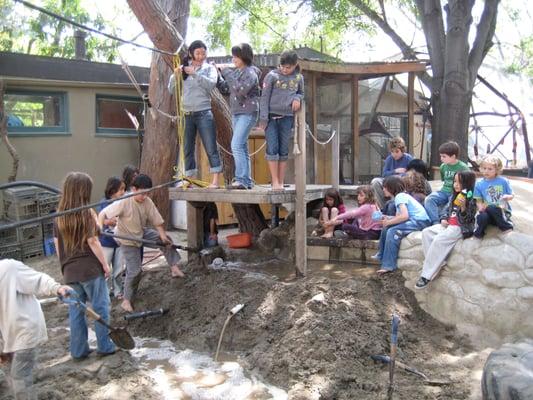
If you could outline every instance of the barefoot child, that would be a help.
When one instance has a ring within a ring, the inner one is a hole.
[[[474,193],[474,197],[477,202],[479,212],[476,221],[476,228],[473,235],[478,238],[482,238],[488,225],[495,225],[502,231],[506,232],[513,230],[513,225],[510,220],[511,210],[509,202],[515,197],[509,182],[506,178],[499,176],[501,174],[503,167],[501,160],[497,157],[492,155],[485,155],[480,163],[480,167],[483,178],[476,183]]]
[[[77,299],[83,303],[90,302],[94,311],[100,315],[103,321],[109,323],[110,313],[110,300],[106,280],[110,274],[110,270],[101,247],[98,237],[97,215],[93,209],[87,209],[58,217],[54,226],[54,240],[61,267],[64,282],[73,288]],[[63,211],[89,204],[93,184],[90,176],[81,172],[70,172],[65,179],[57,211]],[[85,312],[82,308],[71,304],[69,308],[70,338],[70,351],[73,359],[83,359],[88,357],[91,351],[88,342],[88,330]],[[114,354],[115,346],[109,337],[108,328],[95,321],[94,328],[97,340],[97,350],[100,355]]]
[[[266,148],[266,158],[270,171],[273,190],[283,190],[285,172],[288,156],[289,147],[294,121],[294,113],[300,109],[304,94],[304,80],[298,65],[298,55],[293,51],[286,51],[281,54],[279,68],[268,73],[264,79],[260,103],[259,126],[265,130]]]
[[[423,289],[435,278],[447,257],[454,247],[457,242],[462,238],[467,238],[472,236],[475,223],[475,217],[477,210],[476,203],[473,197],[473,192],[476,180],[475,174],[470,171],[460,171],[455,174],[453,185],[454,193],[448,204],[447,211],[441,220],[441,224],[432,226],[423,230],[422,237],[422,241],[425,258],[421,275],[415,286],[416,289]]]
[[[402,237],[414,231],[421,230],[430,225],[429,218],[423,206],[415,199],[405,192],[405,188],[401,178],[398,176],[389,176],[383,180],[383,189],[385,195],[394,199],[397,211],[395,217],[384,217],[382,221],[383,228],[380,237],[379,249],[377,254],[373,258],[381,261],[381,269],[376,272],[380,275],[397,270],[397,259]]]
[[[101,227],[106,219],[117,217],[116,235],[154,241],[161,240],[166,244],[172,244],[171,240],[167,235],[163,225],[164,221],[154,204],[147,193],[142,193],[142,189],[148,189],[152,187],[152,180],[146,175],[140,174],[135,179],[132,185],[132,193],[140,192],[132,197],[115,202],[101,211],[98,218]],[[141,276],[141,266],[142,262],[141,253],[142,244],[133,240],[116,239],[120,242],[122,256],[126,266],[126,277],[124,283],[124,290],[122,308],[127,312],[133,312],[133,302]],[[180,257],[175,249],[168,247],[162,250],[171,270],[172,277],[183,277],[184,275],[180,269]],[[151,230],[148,225],[154,226],[156,228]]]
[[[323,229],[325,233],[320,237],[328,238],[332,237],[336,226],[341,224],[332,223],[336,218],[338,214],[346,213],[346,210],[343,201],[338,191],[332,188],[327,190],[325,196],[323,205],[320,212],[319,223]]]
[[[358,207],[354,209],[338,215],[331,220],[330,224],[335,225],[341,225],[342,231],[346,233],[350,238],[364,240],[374,240],[379,238],[381,232],[382,226],[380,221],[373,221],[372,214],[378,210],[374,200],[373,191],[371,185],[364,185],[357,188],[357,197]],[[343,222],[354,219],[352,223]]]

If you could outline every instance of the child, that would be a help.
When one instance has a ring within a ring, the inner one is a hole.
[[[111,286],[110,295],[120,299],[122,298],[122,275],[124,271],[123,264],[120,255],[120,248],[117,242],[112,238],[108,236],[100,235],[99,238],[107,263],[112,265],[112,278],[110,281]],[[101,211],[114,200],[123,196],[125,192],[125,183],[118,177],[110,177],[107,182],[105,190],[104,197],[97,208],[97,212]],[[104,224],[102,230],[107,233],[114,233],[114,229],[116,225],[116,218],[113,218],[104,220]]]
[[[427,195],[426,192],[426,188],[427,180],[419,173],[414,170],[408,170],[402,178],[405,188],[406,192],[416,199],[420,204],[424,205],[424,201]]]
[[[257,123],[259,104],[259,79],[261,72],[258,68],[252,65],[253,57],[253,51],[250,45],[246,43],[243,43],[232,47],[231,51],[233,56],[232,60],[235,68],[231,68],[227,67],[222,70],[222,75],[228,84],[230,92],[230,104],[232,116],[232,124],[233,134],[231,142],[231,147],[235,162],[235,177],[234,182],[229,187],[233,189],[251,189],[253,185],[250,169],[250,161],[248,149],[248,137],[251,130]]]
[[[204,226],[204,247],[213,247],[218,245],[218,231],[217,227],[218,219],[218,212],[216,204],[213,202],[208,202],[204,208],[203,214]]]
[[[341,224],[342,232],[344,232],[351,238],[363,240],[374,240],[379,238],[381,232],[382,226],[380,221],[376,221],[372,219],[372,214],[378,210],[374,200],[372,188],[370,185],[364,185],[357,188],[356,192],[357,196],[358,207],[357,208],[338,215],[329,222],[336,225]],[[353,219],[353,223],[343,223],[343,221]]]
[[[129,164],[124,167],[122,174],[122,181],[124,182],[125,186],[125,193],[129,193],[131,190],[131,185],[136,176],[140,173],[139,169],[136,167],[132,165]]]
[[[419,159],[412,159],[407,166],[407,173],[411,171],[415,171],[422,175],[425,181],[425,188],[424,192],[426,198],[432,192],[432,188],[428,181],[429,177],[429,171],[427,165],[423,160]]]
[[[132,185],[132,193],[140,192],[132,197],[112,203],[99,213],[98,221],[101,227],[106,219],[117,217],[116,235],[125,236],[153,241],[161,240],[166,244],[172,244],[171,240],[167,235],[163,225],[164,221],[148,194],[141,191],[152,187],[152,179],[146,175],[140,174],[135,179]],[[123,301],[121,307],[127,312],[133,312],[132,304],[141,276],[141,268],[142,260],[141,253],[142,243],[132,240],[118,239],[121,246],[121,254],[126,265],[126,277],[124,283]],[[184,277],[183,272],[179,269],[180,257],[175,249],[168,247],[162,250],[170,267],[172,277]],[[146,228],[148,224],[155,227],[155,229]]]
[[[304,96],[304,84],[303,75],[299,72],[298,57],[294,51],[284,51],[280,57],[280,65],[278,69],[270,71],[264,79],[260,105],[259,127],[265,129],[266,149],[266,157],[270,172],[273,190],[283,190],[284,184],[284,178],[290,142],[294,120],[294,113],[300,109]]]
[[[402,237],[414,231],[423,229],[430,224],[429,218],[423,206],[411,196],[405,192],[405,188],[401,178],[395,175],[384,178],[383,185],[384,194],[394,199],[397,211],[396,216],[392,217],[383,216],[382,223],[383,228],[380,237],[379,249],[377,254],[373,258],[381,261],[381,268],[377,272],[379,276],[397,269],[397,258]]]
[[[176,78],[183,79],[183,108],[185,112],[184,154],[185,172],[186,177],[194,177],[197,173],[197,169],[195,153],[197,130],[199,134],[208,158],[212,179],[209,188],[218,188],[219,178],[222,172],[222,164],[216,141],[216,130],[211,107],[211,93],[217,84],[218,76],[216,68],[207,62],[207,48],[204,42],[196,40],[189,45],[187,57],[182,61],[183,65],[177,67],[171,76],[168,89],[174,94]]]
[[[380,209],[385,209],[385,196],[383,192],[383,178],[395,175],[402,176],[406,172],[408,163],[414,158],[410,154],[406,153],[406,146],[404,140],[400,137],[392,137],[389,142],[389,147],[390,153],[385,160],[382,177],[374,178],[371,183],[377,204]]]
[[[433,278],[437,275],[445,260],[459,239],[471,237],[474,231],[475,217],[477,210],[476,203],[473,197],[473,192],[476,180],[475,174],[470,171],[460,171],[455,174],[453,184],[454,192],[447,206],[447,212],[441,220],[441,225],[437,225],[424,229],[422,235],[422,241],[425,258],[421,275],[415,286],[415,289],[422,289],[426,287]]]
[[[495,156],[491,155],[485,155],[480,163],[480,167],[483,178],[476,183],[474,193],[474,197],[477,202],[479,213],[476,219],[476,228],[473,235],[478,238],[482,238],[488,225],[496,225],[499,229],[505,233],[513,230],[513,225],[510,220],[511,212],[511,208],[508,202],[514,198],[514,194],[510,186],[508,179],[500,176],[503,168],[501,160]]]
[[[346,211],[343,201],[339,193],[336,189],[331,188],[326,191],[322,208],[321,208],[319,220],[320,230],[324,232],[320,237],[329,238],[333,236],[333,232],[340,223],[333,223],[336,219],[337,215],[345,213]],[[314,236],[318,235],[319,231],[315,230],[313,233]]]
[[[54,226],[54,240],[62,271],[64,282],[73,288],[78,299],[83,303],[90,302],[94,311],[100,315],[103,321],[109,323],[110,301],[106,280],[111,273],[98,238],[98,227],[95,213],[93,209],[86,209],[58,217]],[[70,172],[65,179],[57,211],[63,211],[89,204],[93,183],[89,175],[81,172]],[[88,357],[91,352],[88,342],[88,331],[85,313],[83,309],[75,305],[69,305],[70,341],[70,352],[74,359],[83,359]],[[115,353],[115,346],[109,337],[109,330],[103,325],[95,321],[94,328],[97,340],[97,350],[100,355],[108,355]]]
[[[0,364],[6,363],[10,385],[15,399],[37,399],[37,395],[33,389],[33,371],[36,361],[37,348],[47,341],[47,334],[45,320],[40,304],[35,296],[68,296],[72,288],[60,285],[47,275],[36,271],[18,261],[11,259],[1,259],[0,264]]]
[[[465,163],[458,159],[460,150],[459,146],[456,142],[450,141],[443,144],[439,147],[439,151],[441,162],[440,170],[441,180],[443,181],[443,185],[440,191],[433,192],[425,198],[424,205],[426,210],[430,218],[432,226],[440,221],[440,213],[442,208],[448,203],[453,191],[453,178],[456,172],[469,170],[468,166]]]

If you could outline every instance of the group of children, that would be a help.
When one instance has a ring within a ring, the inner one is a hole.
[[[441,190],[432,191],[427,179],[427,168],[423,161],[415,159],[405,152],[405,142],[397,136],[389,142],[390,153],[385,162],[384,177],[373,180],[371,185],[360,186],[356,191],[358,207],[347,211],[337,190],[331,189],[326,193],[318,222],[323,230],[323,237],[347,237],[364,240],[379,239],[379,251],[372,257],[379,261],[382,267],[376,272],[380,275],[397,270],[397,259],[402,238],[414,231],[422,230],[422,242],[425,256],[422,274],[414,287],[424,289],[437,274],[457,241],[462,238],[483,238],[488,225],[495,225],[505,233],[512,230],[510,202],[514,195],[508,180],[500,175],[503,168],[501,160],[493,155],[485,155],[480,162],[481,179],[476,181],[476,174],[463,162],[459,160],[459,145],[454,142],[447,142],[438,147],[441,160],[440,172],[443,183]]]
[[[271,177],[272,190],[281,191],[284,187],[284,179],[291,137],[293,133],[294,113],[300,109],[303,98],[304,83],[303,76],[299,71],[297,54],[293,51],[286,51],[281,54],[279,68],[271,71],[265,76],[261,92],[259,86],[261,71],[253,65],[253,49],[248,43],[242,43],[232,47],[232,65],[218,65],[220,75],[215,66],[207,63],[207,47],[202,41],[196,40],[190,44],[187,56],[171,76],[168,89],[174,94],[176,79],[183,79],[183,107],[185,112],[184,159],[186,177],[194,177],[197,172],[195,156],[196,135],[198,131],[207,154],[212,176],[210,188],[218,188],[219,177],[222,170],[222,164],[216,141],[216,129],[211,107],[211,91],[222,84],[228,89],[232,119],[233,136],[231,142],[231,149],[235,164],[235,177],[228,189],[249,189],[253,187],[248,149],[248,138],[251,130],[259,121],[259,127],[265,130],[266,150],[266,157]]]

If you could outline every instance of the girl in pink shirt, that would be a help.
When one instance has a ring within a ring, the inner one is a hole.
[[[339,213],[336,217],[331,219],[331,224],[337,225],[341,225],[342,229],[350,238],[364,240],[374,240],[379,238],[382,227],[380,221],[376,221],[372,219],[372,214],[379,209],[375,204],[372,187],[369,185],[363,185],[358,188],[356,192],[359,206],[355,209],[343,213]],[[347,223],[346,220],[354,220],[350,223]]]

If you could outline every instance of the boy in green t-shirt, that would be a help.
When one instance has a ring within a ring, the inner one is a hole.
[[[458,143],[451,141],[442,144],[439,148],[439,152],[442,163],[440,167],[440,173],[443,184],[441,190],[432,193],[426,197],[424,204],[426,210],[430,218],[432,224],[436,224],[440,222],[440,215],[443,208],[448,202],[453,192],[453,182],[455,173],[461,171],[469,170],[468,166],[465,163],[458,159],[460,149]]]

